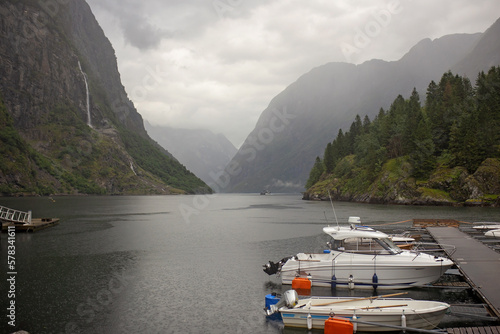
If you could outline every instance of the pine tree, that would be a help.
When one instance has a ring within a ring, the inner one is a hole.
[[[328,143],[325,149],[323,162],[324,160],[324,165],[326,173],[330,173],[332,172],[334,168],[336,163],[332,143]]]
[[[438,86],[433,82],[427,87],[426,112],[429,118],[431,126],[431,130],[436,150],[438,154],[447,149],[449,145],[449,136],[452,124],[455,120],[459,118],[463,110],[469,108],[473,97],[473,90],[469,80],[453,74],[449,71],[442,76]]]
[[[477,111],[473,111],[472,113],[464,113],[461,118],[454,123],[450,131],[450,150],[454,156],[454,164],[457,166],[463,166],[471,173],[473,173],[484,159],[485,154],[481,147],[478,135],[479,131],[480,131]]]
[[[409,154],[416,150],[418,145],[415,131],[417,128],[422,118],[422,114],[419,95],[415,87],[410,98],[406,104],[406,117],[404,123],[405,130],[403,134],[403,142],[404,154]]]
[[[413,150],[410,154],[410,159],[414,168],[413,175],[418,178],[424,178],[428,176],[431,171],[435,168],[436,157],[435,156],[435,149],[431,133],[429,122],[424,117],[420,117],[420,120],[414,132],[415,145]]]
[[[318,182],[320,178],[324,171],[324,165],[320,158],[316,157],[315,163],[312,168],[310,172],[309,178],[306,183],[306,189],[308,189]]]
[[[476,82],[476,93],[478,113],[478,126],[482,129],[478,135],[479,144],[485,152],[486,157],[496,157],[500,156],[500,67],[492,67],[487,74],[480,73]]]
[[[356,137],[357,137],[362,133],[363,129],[363,124],[359,115],[356,115],[355,118],[354,122],[351,124],[350,129],[345,135],[345,153],[346,155],[351,154],[354,152],[355,144]]]

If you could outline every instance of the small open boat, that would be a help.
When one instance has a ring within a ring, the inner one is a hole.
[[[299,300],[295,290],[287,290],[285,294],[285,302],[276,304],[279,308],[285,326],[318,329],[324,328],[326,320],[331,316],[345,318],[353,322],[357,331],[370,332],[400,331],[402,327],[418,329],[432,329],[438,326],[450,306],[449,304],[437,301],[415,300],[408,298],[382,298],[399,294],[361,298],[339,297],[312,297]]]
[[[485,231],[485,236],[497,238],[500,238],[500,229],[493,229],[495,230],[490,230],[486,232]]]
[[[475,223],[475,225],[471,227],[476,230],[493,230],[500,229],[500,223],[490,222],[483,222],[481,223]]]

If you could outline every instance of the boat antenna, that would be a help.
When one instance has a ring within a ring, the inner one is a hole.
[[[328,219],[326,215],[326,211],[324,211],[325,220],[329,227]]]
[[[330,201],[334,215],[336,223],[337,223],[337,227],[340,228],[339,225],[339,224],[336,214],[333,203],[330,192],[329,190],[328,193]]]

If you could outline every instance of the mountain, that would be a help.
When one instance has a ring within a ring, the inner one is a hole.
[[[202,180],[209,185],[214,182],[214,177],[215,173],[226,166],[231,160],[237,151],[236,147],[222,134],[215,134],[209,130],[195,129],[180,129],[163,126],[154,126],[145,121],[145,127],[149,135],[163,147],[176,157],[179,161]]]
[[[451,70],[455,73],[469,77],[471,80],[476,79],[477,74],[482,71],[486,71],[491,67],[500,65],[500,37],[500,17],[482,36],[472,51],[461,60],[451,67]]]
[[[7,195],[34,194],[160,194],[210,192],[210,188],[149,137],[145,131],[142,118],[129,99],[121,82],[114,51],[85,1],[51,2],[24,0],[7,0],[0,3],[0,110],[1,150],[0,167],[0,194]]]
[[[264,189],[271,188],[273,192],[299,192],[304,190],[305,184],[316,157],[323,155],[326,144],[334,139],[340,129],[346,129],[357,115],[375,117],[381,108],[387,109],[398,95],[408,96],[415,87],[421,96],[425,96],[427,86],[432,80],[437,81],[443,73],[461,64],[461,71],[473,75],[471,81],[475,80],[477,68],[488,70],[491,63],[496,61],[500,50],[496,47],[496,53],[488,48],[492,45],[498,45],[497,23],[485,33],[448,35],[434,40],[424,39],[416,45],[398,61],[371,60],[359,65],[343,63],[329,63],[318,67],[303,75],[272,99],[269,105],[262,113],[255,127],[226,169],[220,173],[219,188],[227,192],[258,192]],[[485,59],[479,59],[480,53]]]

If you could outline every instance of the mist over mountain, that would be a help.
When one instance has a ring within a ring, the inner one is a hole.
[[[452,72],[469,77],[471,80],[475,80],[478,73],[487,70],[493,66],[498,66],[500,63],[500,18],[481,36],[481,38],[475,46],[473,50],[453,66],[451,68]]]
[[[161,194],[210,192],[210,188],[150,138],[145,131],[142,118],[129,99],[121,82],[114,50],[97,22],[85,0],[57,1],[6,0],[0,6],[0,195],[97,194]]]
[[[209,130],[197,129],[181,129],[164,126],[154,126],[146,121],[145,127],[149,135],[158,143],[172,154],[185,166],[207,184],[213,183],[216,172],[225,167],[231,160],[234,155],[237,151],[236,147],[222,134],[215,134]]]
[[[323,156],[325,145],[336,137],[339,129],[348,127],[358,113],[362,117],[368,115],[372,120],[381,108],[387,109],[398,95],[409,96],[415,87],[423,98],[430,80],[438,81],[444,72],[453,69],[468,74],[473,82],[479,70],[488,70],[492,63],[499,64],[498,59],[500,53],[498,20],[486,33],[448,35],[434,40],[425,39],[418,43],[398,61],[371,60],[359,65],[343,63],[329,63],[313,69],[299,78],[274,98],[262,113],[255,127],[225,170],[219,172],[218,190],[229,192],[258,192],[264,189],[270,189],[274,192],[297,192],[304,191],[305,182],[317,156]]]

